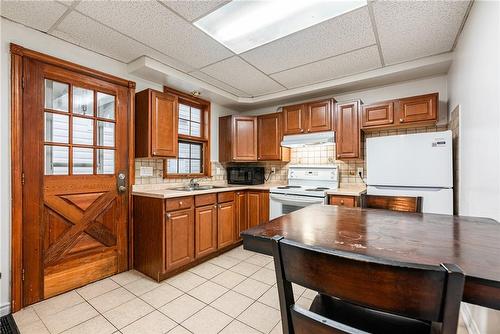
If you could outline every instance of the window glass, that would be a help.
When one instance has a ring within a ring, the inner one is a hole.
[[[73,108],[72,113],[89,116],[94,116],[93,106],[94,108],[94,91],[86,89],[77,87],[73,87]]]
[[[198,108],[192,107],[188,105],[183,104],[179,104],[179,120],[178,133],[180,134],[192,136],[197,137],[201,137],[201,113],[202,111]]]
[[[45,79],[45,108],[59,111],[68,112],[69,98],[68,92],[69,90],[69,85],[67,84],[47,79]]]
[[[167,159],[167,173],[172,174],[198,174],[203,172],[202,167],[202,143],[188,142],[180,141],[179,144],[178,155],[178,159]]]
[[[45,113],[45,127],[44,125],[45,140],[46,142],[63,143],[68,143],[69,137],[69,116],[46,112]]]
[[[94,120],[85,118],[77,117],[73,117],[72,138],[74,144],[93,145],[94,127]]]
[[[97,94],[97,117],[110,119],[113,120],[115,119],[115,97],[112,95],[107,94],[99,92]]]
[[[87,148],[73,147],[73,160],[72,173],[76,175],[79,174],[93,174],[93,168],[94,162],[93,153],[93,149]]]
[[[68,175],[69,168],[68,167],[69,155],[69,151],[68,147],[57,146],[45,145],[45,175]]]

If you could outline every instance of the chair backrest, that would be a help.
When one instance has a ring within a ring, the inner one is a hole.
[[[410,212],[422,213],[422,197],[398,196],[367,195],[363,194],[361,197],[361,208],[368,208],[383,209],[395,211]]]
[[[273,240],[273,254],[275,263],[281,311],[284,327],[289,327],[284,333],[294,333],[292,323],[298,325],[307,323],[323,328],[323,330],[315,329],[315,333],[359,333],[354,330],[341,330],[328,322],[326,318],[318,320],[318,315],[312,316],[310,311],[301,310],[295,303],[291,286],[292,282],[316,291],[322,294],[340,299],[363,307],[409,318],[432,322],[442,323],[442,333],[455,333],[463,290],[464,276],[460,268],[452,264],[443,264],[439,266],[417,265],[400,262],[383,260],[359,254],[323,249],[305,245],[276,236]]]

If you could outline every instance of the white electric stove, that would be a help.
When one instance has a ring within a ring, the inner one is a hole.
[[[339,183],[338,167],[335,165],[291,165],[288,171],[288,185],[270,188],[270,220],[280,216],[297,210],[312,204],[327,204],[327,190],[338,189]]]

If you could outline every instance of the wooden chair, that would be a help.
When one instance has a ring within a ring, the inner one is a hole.
[[[363,194],[360,201],[362,208],[368,208],[383,209],[395,211],[408,212],[413,212],[422,213],[422,197],[396,196],[392,196],[370,195]]]
[[[364,333],[397,334],[427,334],[431,333],[456,334],[464,283],[464,274],[458,266],[451,264],[442,264],[438,266],[424,266],[377,259],[363,255],[311,247],[276,236],[273,240],[273,254],[276,271],[283,330],[284,334],[328,334],[345,333],[360,334]],[[308,311],[295,304],[292,288],[292,282],[319,292]]]

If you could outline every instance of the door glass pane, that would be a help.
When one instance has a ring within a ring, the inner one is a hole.
[[[68,93],[69,89],[69,85],[67,84],[47,79],[45,79],[45,108],[61,111],[68,112],[69,98]]]
[[[73,87],[73,113],[78,114],[90,116],[94,116],[93,107],[94,95],[92,90],[77,87]]]
[[[45,141],[47,142],[68,143],[69,135],[69,116],[46,112],[45,113]]]
[[[76,175],[77,174],[93,174],[93,149],[89,148],[83,148],[73,147],[73,164],[72,173]]]
[[[74,144],[93,145],[93,130],[94,122],[92,119],[88,119],[79,117],[73,117],[73,129],[72,127],[73,142]]]
[[[101,121],[97,121],[97,145],[100,146],[105,146],[114,147],[115,143],[115,124],[110,122]]]
[[[115,118],[115,98],[113,95],[109,95],[104,93],[98,92],[97,95],[97,116],[103,118],[111,119],[114,120]]]
[[[114,157],[115,159],[115,151],[113,150],[101,149],[97,149],[97,174],[114,174],[115,166]]]
[[[189,121],[182,119],[179,118],[179,124],[178,133],[181,134],[188,135],[190,134],[189,127]]]
[[[56,146],[45,145],[45,175],[68,175],[68,171],[69,151],[68,147],[64,147]]]

